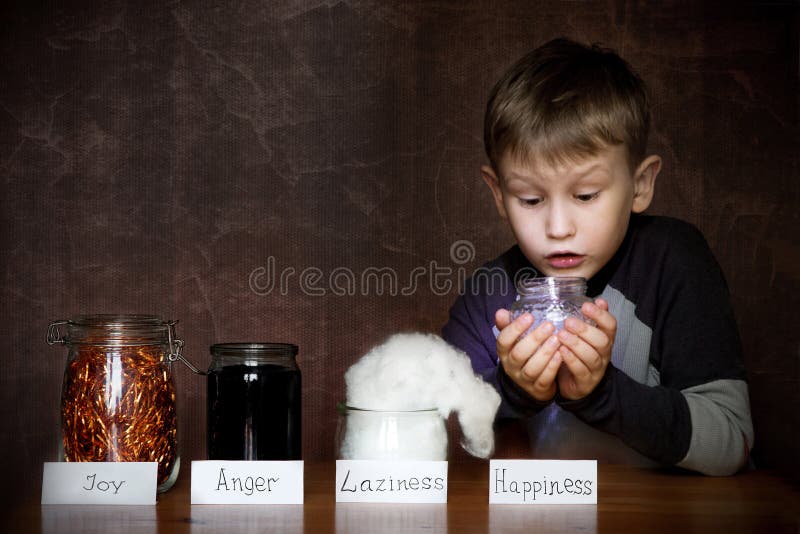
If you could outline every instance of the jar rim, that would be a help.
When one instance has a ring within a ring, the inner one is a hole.
[[[68,324],[80,326],[94,326],[98,327],[103,326],[109,327],[113,326],[126,327],[149,326],[168,326],[168,321],[162,320],[159,316],[148,314],[110,314],[89,314],[76,316],[68,320]]]
[[[343,415],[350,413],[362,413],[367,414],[390,415],[396,414],[399,415],[422,415],[435,412],[438,413],[438,408],[431,408],[407,410],[374,409],[351,406],[344,403],[337,403],[337,410]]]
[[[210,345],[210,351],[213,356],[243,356],[247,357],[270,356],[296,356],[298,352],[298,345],[287,343],[265,342],[231,342],[229,343],[219,343]]]
[[[527,285],[535,285],[556,284],[561,283],[565,284],[574,283],[586,283],[587,279],[583,277],[573,276],[539,276],[535,277],[525,277],[520,279],[520,284]]]
[[[543,276],[537,277],[526,277],[519,280],[516,285],[519,293],[532,293],[575,290],[584,291],[587,285],[587,279],[583,277],[571,276],[559,276],[557,277]]]

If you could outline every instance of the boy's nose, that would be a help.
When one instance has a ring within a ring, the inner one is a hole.
[[[548,237],[552,239],[564,239],[574,235],[575,230],[574,222],[567,209],[562,206],[556,205],[552,205],[548,211],[545,230]]]

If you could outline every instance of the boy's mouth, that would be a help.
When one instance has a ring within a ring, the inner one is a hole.
[[[563,269],[576,267],[584,261],[585,256],[569,252],[556,252],[548,255],[546,257],[547,262],[554,268]]]

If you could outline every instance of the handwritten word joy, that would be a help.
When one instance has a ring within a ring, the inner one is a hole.
[[[83,490],[92,491],[108,492],[113,487],[113,494],[117,494],[122,486],[126,481],[121,479],[118,483],[114,480],[105,481],[105,480],[96,481],[97,473],[85,476],[90,487],[82,486]]]

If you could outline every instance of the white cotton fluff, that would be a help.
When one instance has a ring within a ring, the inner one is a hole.
[[[462,445],[466,451],[477,457],[486,458],[494,451],[493,421],[501,400],[495,389],[474,373],[467,355],[433,334],[407,333],[393,335],[385,342],[369,351],[345,373],[348,406],[364,410],[394,411],[437,410],[438,417],[416,414],[385,417],[378,414],[351,411],[340,450],[342,458],[361,459],[445,459],[447,446],[446,426],[444,420],[453,412],[457,412],[464,439]],[[385,444],[387,435],[394,441],[391,447],[375,446],[380,439]]]

